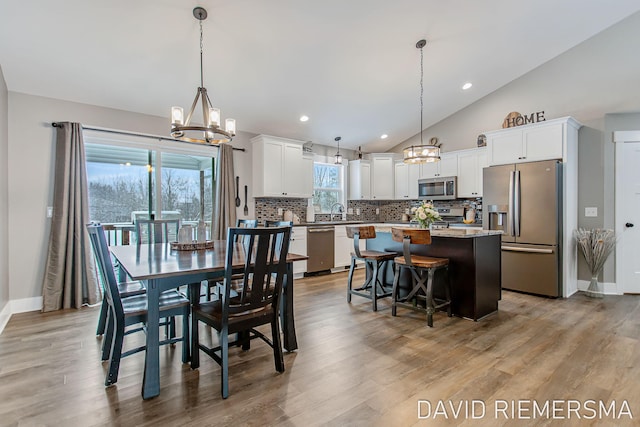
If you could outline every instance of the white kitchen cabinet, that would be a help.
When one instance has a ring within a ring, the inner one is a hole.
[[[449,153],[442,153],[440,161],[435,162],[421,163],[420,179],[439,177],[458,176],[457,152],[451,152]]]
[[[313,160],[303,156],[302,142],[288,139],[264,135],[260,135],[251,139],[252,143],[252,156],[254,197],[277,197],[308,198],[312,197],[313,189]]]
[[[349,173],[349,200],[366,200],[371,199],[371,166],[369,160],[355,160],[348,163]]]
[[[371,164],[371,199],[378,200],[390,200],[394,199],[394,154],[370,154]]]
[[[347,236],[346,229],[347,226],[339,225],[335,226],[334,237],[335,246],[334,247],[334,268],[342,268],[346,266],[350,266],[351,260],[351,253],[353,252],[354,246],[353,240]],[[366,250],[366,240],[361,240],[359,243],[360,250]]]
[[[568,126],[576,127],[576,121],[568,117],[494,131],[486,133],[489,165],[495,165],[517,163],[566,158],[566,143]]]
[[[394,163],[394,181],[395,185],[394,198],[400,200],[409,200],[418,199],[418,181],[420,173],[420,164],[408,164],[400,161]]]
[[[289,252],[301,255],[307,255],[307,227],[292,227],[290,243]],[[294,275],[300,275],[306,272],[307,268],[307,261],[297,261],[293,263],[293,271]]]
[[[475,149],[458,151],[457,157],[458,161],[457,197],[465,197],[476,198],[482,196],[482,184],[483,174],[482,169],[488,166],[487,151],[485,147]]]

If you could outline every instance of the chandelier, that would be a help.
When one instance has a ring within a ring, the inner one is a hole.
[[[440,160],[440,146],[437,142],[437,138],[432,138],[429,144],[423,144],[423,93],[424,89],[423,80],[423,49],[426,44],[426,40],[422,39],[416,43],[416,48],[420,49],[421,59],[420,63],[421,67],[420,90],[420,145],[413,145],[408,147],[403,150],[403,159],[404,163],[417,163],[436,162]]]
[[[340,154],[340,150],[339,143],[341,139],[339,136],[334,139],[337,143],[337,152],[334,156],[334,164],[341,165],[343,156]]]
[[[193,10],[194,17],[199,21],[200,31],[200,87],[198,87],[196,95],[186,119],[184,119],[184,112],[182,107],[177,106],[171,107],[171,137],[189,142],[209,144],[218,144],[224,142],[230,142],[235,135],[236,129],[235,119],[229,118],[225,120],[225,129],[220,128],[221,120],[220,110],[211,106],[211,102],[203,83],[203,31],[202,21],[207,18],[207,13],[205,9],[201,7],[195,7]],[[201,99],[203,118],[203,125],[199,126],[190,124],[199,99]]]

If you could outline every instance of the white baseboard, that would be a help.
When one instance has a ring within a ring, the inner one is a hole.
[[[616,283],[610,282],[603,282],[599,284],[603,287],[602,288],[604,294],[609,295],[622,295],[623,293],[618,288]],[[578,280],[578,291],[586,291],[588,287],[590,282],[586,280]]]
[[[32,311],[38,311],[42,309],[43,301],[42,295],[38,297],[26,298],[15,300],[11,300],[6,303],[4,309],[0,313],[0,335],[13,314],[14,314]]]

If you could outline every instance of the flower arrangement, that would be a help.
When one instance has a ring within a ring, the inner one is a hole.
[[[592,276],[590,284],[585,295],[592,297],[602,297],[603,293],[599,288],[597,278],[604,265],[605,261],[613,250],[616,244],[616,239],[614,230],[606,229],[593,229],[589,230],[580,228],[574,232],[578,245],[581,249]]]
[[[434,208],[432,202],[422,202],[420,206],[411,208],[413,215],[413,220],[417,221],[421,228],[428,228],[433,222],[442,220],[438,212]]]

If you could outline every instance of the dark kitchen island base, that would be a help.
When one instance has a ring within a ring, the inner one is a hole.
[[[501,235],[492,231],[480,230],[433,230],[431,245],[411,245],[411,253],[422,255],[446,258],[450,259],[449,270],[452,292],[452,311],[454,315],[476,321],[498,310],[498,302],[501,297]],[[390,227],[376,227],[377,238],[367,240],[367,249],[372,250],[402,253],[402,243],[392,241]],[[411,289],[409,274],[403,274],[400,278],[400,291]],[[393,285],[393,272],[390,267],[383,272],[385,283]],[[442,288],[440,281],[441,277],[436,276],[435,292]]]

